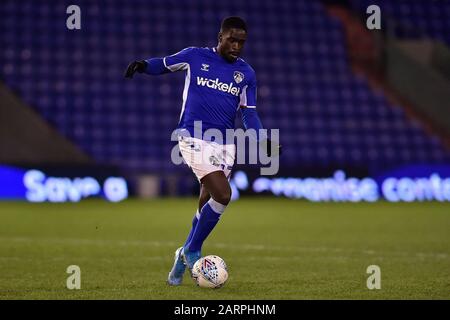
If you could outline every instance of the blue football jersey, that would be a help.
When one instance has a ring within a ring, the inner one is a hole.
[[[173,55],[168,56],[163,59],[165,67],[173,72],[180,71],[186,72],[181,113],[178,128],[188,130],[191,136],[194,136],[194,121],[202,121],[202,134],[209,129],[219,129],[225,137],[225,129],[234,129],[234,121],[240,106],[245,106],[249,108],[256,108],[256,81],[255,72],[250,65],[240,58],[231,63],[219,55],[215,48],[207,48],[189,47]]]

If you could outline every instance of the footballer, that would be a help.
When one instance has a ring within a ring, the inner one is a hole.
[[[203,135],[199,137],[196,134],[200,122],[202,135],[208,129],[219,130],[225,138],[227,129],[234,129],[234,122],[237,112],[240,108],[245,129],[253,128],[257,132],[263,128],[256,110],[257,85],[255,72],[249,64],[240,58],[247,36],[247,25],[241,17],[229,17],[222,20],[217,46],[213,48],[188,47],[175,54],[161,58],[152,58],[130,63],[124,76],[131,79],[136,72],[157,75],[179,71],[185,71],[185,81],[180,119],[178,126],[178,144],[182,157],[200,182],[200,192],[198,209],[192,220],[192,227],[183,246],[175,250],[175,261],[166,281],[171,285],[181,285],[186,266],[191,272],[194,264],[201,256],[201,249],[204,242],[216,225],[231,199],[231,191],[229,180],[236,153],[235,143],[222,144],[206,139]],[[259,137],[267,142],[267,153],[270,157],[270,140]],[[200,152],[203,160],[196,161]]]

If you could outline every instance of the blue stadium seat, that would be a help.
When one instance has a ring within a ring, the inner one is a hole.
[[[86,0],[78,1],[83,13],[82,30],[70,31],[65,28],[65,4],[25,0],[4,2],[0,6],[2,41],[0,64],[2,79],[61,132],[100,162],[115,164],[131,172],[179,173],[190,175],[186,166],[176,166],[169,161],[173,143],[169,139],[179,117],[184,78],[182,73],[155,77],[138,75],[131,81],[123,79],[124,69],[131,60],[175,53],[186,46],[215,46],[219,23],[225,14],[241,14],[249,22],[249,38],[244,57],[257,71],[259,100],[258,107],[264,125],[269,128],[279,128],[285,152],[281,160],[286,167],[333,164],[365,166],[396,165],[412,162],[433,162],[450,161],[450,155],[437,138],[431,136],[418,124],[409,119],[402,108],[391,104],[382,93],[372,91],[363,77],[352,73],[348,63],[345,35],[339,21],[328,15],[320,1],[301,0],[291,1],[245,1],[231,0],[224,2],[204,0],[182,2],[173,0],[108,1],[108,6]],[[406,24],[417,23],[428,36],[450,41],[450,2],[421,0],[412,5],[404,1],[381,1],[392,17]],[[408,29],[397,29],[406,37],[418,36]],[[361,8],[370,1],[353,0],[354,6]]]

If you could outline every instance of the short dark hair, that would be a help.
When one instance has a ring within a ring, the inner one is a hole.
[[[224,18],[221,24],[221,31],[225,31],[230,29],[232,28],[241,29],[247,32],[247,27],[246,23],[241,17],[235,16]]]

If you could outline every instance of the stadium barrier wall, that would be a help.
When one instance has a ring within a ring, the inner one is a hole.
[[[315,202],[374,202],[382,200],[390,202],[402,202],[429,201],[450,202],[450,165],[410,165],[374,174],[352,169],[331,169],[294,175],[294,172],[283,172],[276,176],[261,176],[256,169],[239,165],[230,180],[233,201],[242,196],[272,196],[299,199]],[[31,202],[75,202],[94,197],[100,197],[112,202],[125,201],[130,195],[142,198],[151,198],[162,195],[171,196],[194,196],[198,190],[198,185],[193,188],[192,177],[166,177],[154,175],[146,175],[137,180],[132,177],[125,177],[112,168],[96,167],[65,168],[61,167],[35,168],[23,168],[8,166],[0,166],[0,200],[23,200]]]
[[[295,199],[302,199],[314,202],[374,202],[382,200],[390,202],[420,202],[427,201],[450,202],[450,165],[408,165],[370,176],[358,175],[353,175],[343,170],[336,170],[325,175],[307,176],[300,177],[284,175],[285,176],[266,177],[260,176],[251,171],[240,170],[234,173],[231,182],[233,193],[232,197],[235,201],[242,195],[270,195]]]
[[[435,45],[431,54],[431,63],[434,68],[443,75],[450,81],[450,50],[447,46],[442,43],[438,42],[435,42]]]
[[[118,202],[127,199],[131,192],[133,194],[133,186],[120,173],[116,168],[100,166],[74,166],[20,167],[5,165],[0,165],[0,200],[14,201],[18,200],[22,201],[37,202],[53,202],[57,203],[66,202],[78,202],[84,199],[95,197],[99,197],[112,202]]]
[[[19,164],[60,164],[64,163],[77,164],[91,164],[92,160],[77,147],[48,124],[38,113],[33,111],[28,105],[24,103],[0,82],[0,163]]]
[[[449,106],[450,96],[450,83],[441,72],[437,72],[431,65],[431,59],[434,49],[434,44],[430,48],[430,43],[426,41],[400,41],[389,38],[386,44],[386,72],[389,83],[401,94],[409,100],[414,101],[414,105],[419,112],[430,118],[433,122],[450,136],[450,110]]]

